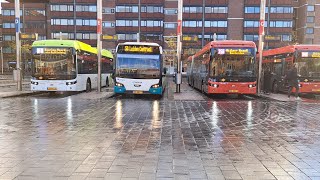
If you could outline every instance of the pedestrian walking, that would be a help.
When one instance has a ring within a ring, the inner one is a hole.
[[[300,99],[299,96],[299,84],[298,77],[297,64],[295,64],[297,63],[293,64],[291,68],[288,71],[285,77],[286,81],[287,81],[289,86],[288,93],[288,98],[290,98],[293,88],[295,88],[296,89],[295,94],[296,99],[298,100]]]

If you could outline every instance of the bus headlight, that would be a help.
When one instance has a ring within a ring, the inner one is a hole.
[[[38,85],[40,83],[31,81],[31,84],[36,85]]]
[[[155,85],[150,86],[153,88],[159,88],[160,87],[159,84],[155,84]]]
[[[66,82],[66,85],[72,85],[77,83],[77,81],[73,81],[75,82]]]
[[[118,83],[117,81],[116,86],[121,87],[125,86],[124,85],[120,83]]]
[[[211,86],[215,87],[213,88],[218,88],[220,86],[217,84],[212,84]]]
[[[249,84],[248,87],[251,88],[255,87],[255,84]]]
[[[298,85],[301,89],[302,85],[302,84],[298,84]]]

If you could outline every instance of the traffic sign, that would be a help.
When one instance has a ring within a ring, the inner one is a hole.
[[[102,32],[102,20],[101,19],[97,19],[97,34],[101,34]]]

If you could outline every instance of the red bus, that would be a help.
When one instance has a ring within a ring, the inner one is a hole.
[[[263,51],[263,69],[268,68],[272,71],[269,87],[271,87],[272,91],[276,93],[280,91],[284,92],[288,90],[288,86],[286,82],[284,82],[284,77],[288,69],[293,63],[297,64],[299,79],[300,93],[320,93],[320,45],[292,45],[270,50]]]
[[[211,94],[256,94],[257,76],[256,49],[255,43],[251,41],[231,40],[226,40],[224,41],[213,41],[209,43],[194,55],[189,57],[188,60],[187,77],[189,85],[199,90],[204,93]]]

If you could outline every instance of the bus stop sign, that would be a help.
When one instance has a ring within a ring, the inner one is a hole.
[[[15,18],[15,28],[17,33],[21,32],[20,31],[20,18]]]

